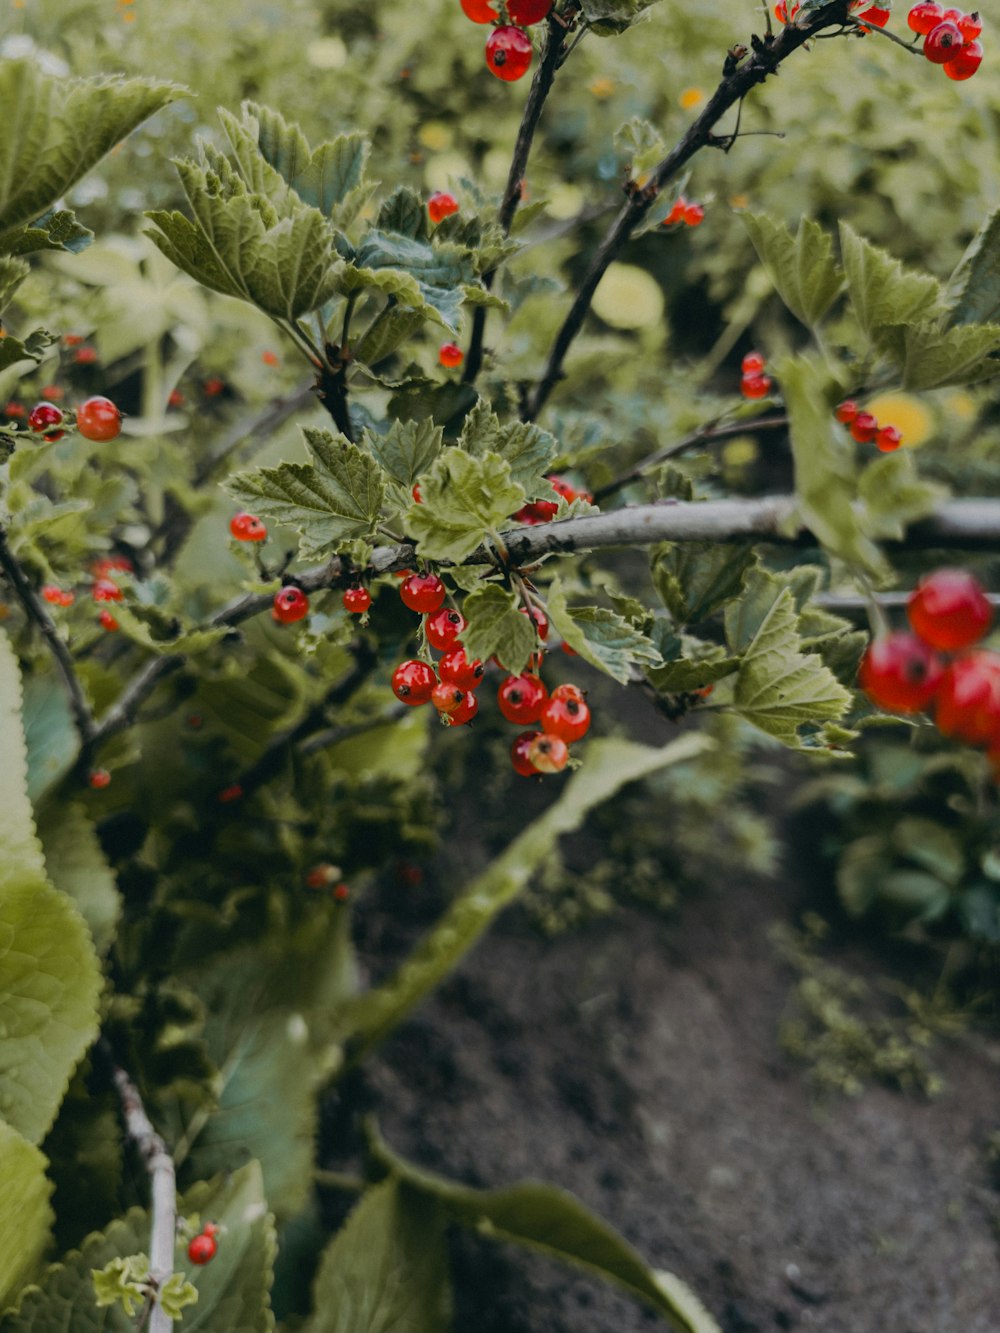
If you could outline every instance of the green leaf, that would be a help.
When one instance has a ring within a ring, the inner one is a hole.
[[[367,452],[328,431],[305,428],[303,432],[315,461],[309,464],[289,463],[238,474],[227,482],[227,489],[261,517],[296,528],[301,534],[303,552],[314,554],[329,551],[355,539],[373,537],[385,490],[379,466]]]
[[[858,494],[865,508],[864,524],[867,534],[877,539],[900,540],[904,537],[907,525],[930,514],[947,493],[944,487],[919,479],[910,451],[899,451],[876,458],[864,468],[859,479]]]
[[[779,596],[746,651],[737,676],[733,702],[735,708],[747,721],[792,748],[806,748],[799,728],[842,718],[851,704],[852,694],[840,684],[817,656],[802,654],[796,626],[797,617],[791,589],[786,589]]]
[[[523,487],[528,498],[555,498],[551,485],[545,476],[558,452],[558,443],[552,435],[531,423],[513,422],[501,424],[484,399],[479,399],[466,418],[459,444],[476,458],[492,452],[510,464],[512,480]]]
[[[378,230],[396,233],[411,239],[426,241],[430,235],[429,221],[426,203],[417,191],[407,186],[397,186],[382,204],[375,221],[375,226]]]
[[[100,1269],[93,1270],[92,1275],[95,1303],[98,1308],[119,1307],[130,1320],[144,1307],[149,1289],[150,1260],[144,1252],[123,1257],[115,1257]]]
[[[443,430],[429,421],[419,422],[392,422],[384,434],[365,431],[361,445],[369,450],[378,464],[390,478],[408,491],[427,470],[441,452],[443,441]]]
[[[560,580],[555,578],[546,594],[546,606],[550,620],[565,641],[586,661],[623,684],[628,683],[634,666],[657,666],[661,664],[660,654],[649,638],[616,612],[597,606],[569,607]]]
[[[438,1203],[453,1221],[498,1241],[512,1242],[585,1269],[621,1287],[662,1314],[679,1333],[721,1333],[718,1326],[684,1285],[671,1274],[659,1274],[648,1266],[628,1242],[566,1190],[531,1180],[492,1190],[473,1189],[414,1166],[395,1155],[381,1139],[369,1137],[374,1156],[398,1179]]]
[[[0,256],[0,316],[12,300],[18,289],[30,272],[30,267],[25,260]]]
[[[404,518],[407,533],[416,540],[418,554],[434,560],[460,561],[475,551],[491,530],[499,528],[507,517],[523,505],[526,497],[523,487],[512,482],[510,464],[492,452],[477,458],[458,448],[450,448],[438,457],[421,481],[422,503],[411,506]]]
[[[720,645],[709,644],[675,632],[665,620],[654,623],[652,640],[665,661],[662,666],[646,669],[647,678],[657,691],[664,694],[683,693],[701,689],[722,679],[736,670],[739,665],[739,658],[727,655]]]
[[[726,640],[733,653],[742,653],[757,634],[765,619],[783,591],[789,589],[800,618],[799,633],[829,632],[845,623],[836,618],[821,623],[816,620],[816,608],[808,604],[818,590],[822,572],[817,566],[800,566],[793,569],[777,573],[758,567],[749,572],[742,596],[728,605],[725,611]]]
[[[582,12],[589,28],[598,36],[608,36],[621,34],[640,18],[658,0],[582,0]]]
[[[324,1253],[314,1284],[314,1315],[307,1322],[303,1333],[443,1333],[450,1325],[450,1294],[443,1210],[436,1199],[390,1179],[367,1191]]]
[[[30,801],[37,805],[43,795],[70,770],[79,752],[79,739],[65,693],[51,677],[32,677],[24,685],[23,722],[28,754],[27,793]]]
[[[816,327],[843,288],[844,275],[834,259],[831,237],[814,221],[803,217],[794,239],[786,226],[765,214],[743,213],[741,216],[760,259],[785,305],[806,327]]]
[[[1000,325],[961,324],[942,331],[935,322],[906,327],[902,332],[903,344],[903,387],[912,390],[923,390],[953,385],[973,383],[1000,374]]]
[[[115,877],[105,858],[92,823],[81,805],[73,802],[60,802],[58,806],[48,805],[39,829],[49,879],[55,887],[75,902],[87,924],[98,953],[102,956],[107,953],[114,939],[122,904]]]
[[[32,332],[23,341],[9,335],[0,340],[0,372],[23,361],[40,362],[54,340],[47,331],[39,329]]]
[[[434,244],[399,233],[372,228],[366,235],[357,252],[356,261],[358,269],[372,274],[395,273],[409,278],[415,285],[421,302],[435,311],[449,328],[456,329],[464,294],[463,285],[475,282],[476,274],[470,253],[463,247],[444,242]],[[406,296],[401,291],[396,294],[406,301]],[[411,297],[407,303],[417,305]]]
[[[551,855],[559,837],[578,829],[590,810],[610,798],[627,783],[637,781],[665,767],[691,759],[714,746],[710,738],[690,733],[660,749],[607,738],[588,743],[586,765],[572,776],[562,795],[544,814],[526,827],[479,877],[474,878],[398,971],[383,984],[358,999],[345,1015],[344,1032],[353,1038],[355,1057],[361,1058],[382,1041],[467,954],[501,911],[520,894],[539,865]]]
[[[8,252],[13,255],[22,255],[41,250],[58,250],[75,253],[83,249],[93,241],[94,233],[79,223],[75,215],[69,209],[49,212],[30,226],[22,228],[9,235],[4,244]]]
[[[208,628],[194,628],[187,632],[179,631],[173,617],[156,607],[135,603],[130,605],[123,602],[115,606],[114,617],[126,638],[157,654],[180,654],[195,656],[218,644],[228,632],[226,627]]]
[[[705,620],[741,591],[746,571],[755,559],[752,546],[705,542],[663,544],[653,549],[651,560],[651,571],[655,589],[677,625],[697,624]]]
[[[343,204],[351,192],[362,185],[371,144],[363,133],[355,132],[340,135],[312,150],[299,127],[285,121],[278,111],[246,101],[242,107],[244,125],[254,134],[260,154],[280,175],[304,202],[329,217],[335,216],[337,206]]]
[[[950,313],[950,324],[955,325],[1000,323],[1000,208],[989,214],[966,250],[952,274],[946,287],[943,303]]]
[[[352,347],[355,361],[364,366],[374,367],[385,360],[422,328],[428,317],[423,310],[405,306],[387,305],[376,317],[361,337]]]
[[[511,674],[520,674],[527,666],[530,658],[536,647],[535,631],[527,616],[520,611],[517,596],[496,584],[486,584],[470,592],[463,603],[463,612],[469,624],[459,637],[470,661],[478,658],[485,662],[494,656]]]
[[[0,1311],[10,1305],[26,1282],[34,1276],[49,1243],[52,1215],[49,1202],[51,1187],[46,1177],[46,1162],[43,1154],[10,1126],[0,1122],[0,1178],[3,1182],[3,1205],[0,1209]]]
[[[890,836],[898,856],[914,862],[949,886],[957,887],[965,874],[965,857],[961,841],[952,830],[933,820],[914,816],[904,816],[893,826]]]
[[[64,194],[140,123],[182,94],[179,86],[161,82],[121,78],[76,79],[42,73],[36,60],[4,60],[0,64],[0,122],[5,126],[0,141],[0,251],[4,250],[13,232],[45,214]]]
[[[900,262],[859,235],[843,219],[840,223],[840,243],[851,305],[864,333],[877,346],[884,346],[883,329],[887,326],[907,324],[930,314],[940,297],[940,285],[932,276],[905,269]]]

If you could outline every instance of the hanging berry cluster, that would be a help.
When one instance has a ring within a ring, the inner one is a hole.
[[[485,54],[487,66],[495,76],[505,81],[516,81],[526,73],[531,63],[532,43],[524,29],[543,20],[552,8],[553,0],[487,0],[460,0],[462,10],[471,21],[481,24],[495,24],[494,30],[486,43]]]
[[[923,54],[932,63],[942,66],[945,74],[952,80],[962,81],[973,76],[982,64],[983,48],[978,39],[982,31],[982,21],[978,12],[967,14],[953,8],[946,9],[934,0],[923,0],[908,11],[908,25],[915,34],[924,36]]]
[[[747,399],[758,399],[766,397],[771,391],[773,383],[772,379],[765,373],[766,362],[764,356],[755,350],[743,356],[742,363],[741,392]]]
[[[881,452],[892,452],[899,448],[902,442],[902,435],[898,428],[892,425],[881,426],[873,414],[859,408],[854,400],[845,400],[838,405],[834,412],[836,419],[848,427],[854,440],[861,444],[874,443]]]
[[[705,214],[705,209],[702,204],[689,201],[682,195],[677,198],[661,225],[668,226],[679,224],[689,227],[696,227],[703,221]]]
[[[549,522],[555,517],[559,506],[557,501],[537,500],[526,504],[512,516],[512,521],[531,526]],[[584,489],[576,488],[563,477],[556,475],[548,475],[547,479],[555,491],[570,504],[575,500],[581,499],[592,503],[592,494]]]
[[[43,401],[34,406],[27,415],[27,425],[30,432],[41,436],[44,441],[49,443],[61,440],[74,425],[81,436],[93,442],[108,442],[120,435],[122,415],[117,406],[107,398],[99,395],[87,399],[77,410],[75,420],[52,401]],[[11,416],[22,415],[10,410],[13,404],[7,404],[6,415]],[[49,397],[55,392],[55,386],[50,386]],[[62,390],[58,390],[58,396],[62,397]]]
[[[903,715],[932,711],[937,728],[945,735],[985,749],[1000,778],[1000,653],[975,647],[989,630],[993,618],[992,607],[978,579],[962,569],[941,569],[922,579],[908,601],[907,612],[912,632],[896,631],[877,638],[868,648],[860,664],[858,680],[869,699],[880,707]]]

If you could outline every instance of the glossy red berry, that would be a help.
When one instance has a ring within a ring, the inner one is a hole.
[[[877,419],[868,411],[858,411],[850,425],[850,432],[855,441],[862,444],[874,441],[879,429]]]
[[[104,630],[108,632],[114,632],[120,630],[120,624],[109,610],[103,609],[99,614],[98,619],[99,623]]]
[[[57,605],[63,605],[64,592],[58,585],[48,584],[43,586],[42,591],[42,596],[43,600],[50,604]]]
[[[342,600],[345,610],[354,615],[361,615],[368,611],[372,603],[371,593],[365,588],[360,586],[346,589],[343,594]]]
[[[943,679],[944,666],[933,650],[914,635],[904,632],[894,632],[872,642],[863,656],[858,673],[859,684],[872,702],[887,710],[906,714],[920,712],[928,707]]]
[[[532,605],[530,611],[524,607],[520,608],[522,614],[529,615],[534,624],[539,639],[543,641],[548,638],[549,630],[549,622],[547,617],[540,607]]]
[[[972,43],[981,35],[983,25],[980,13],[976,11],[969,14],[963,14],[956,21],[965,43]]]
[[[507,0],[507,12],[512,23],[524,26],[530,26],[540,21],[546,17],[552,8],[553,0]]]
[[[993,618],[992,607],[978,579],[965,570],[944,568],[924,577],[908,600],[907,614],[914,632],[931,647],[947,651],[963,649],[977,642],[987,633]]]
[[[668,214],[664,217],[662,225],[667,226],[683,222],[686,209],[688,205],[687,201],[684,196],[679,196],[673,204]]]
[[[123,597],[120,587],[110,579],[100,578],[94,582],[91,589],[93,600],[99,602],[114,602],[121,601]]]
[[[508,676],[501,684],[498,691],[498,704],[500,712],[507,720],[520,725],[526,725],[538,721],[548,697],[548,692],[544,684],[538,676],[530,673],[523,673],[517,676]]]
[[[703,221],[705,214],[704,206],[698,203],[690,203],[684,208],[683,219],[684,224],[690,227],[696,227]]]
[[[449,726],[467,725],[477,716],[479,707],[478,699],[474,692],[468,690],[464,696],[463,702],[455,709],[448,713],[442,715]]]
[[[885,27],[891,15],[891,11],[877,4],[869,7],[857,14],[857,18],[863,21],[866,26]]]
[[[945,75],[954,81],[963,81],[973,76],[979,68],[983,59],[983,48],[979,41],[973,40],[962,47],[954,57],[943,65]]]
[[[552,692],[550,697],[554,700],[563,700],[561,701],[573,700],[579,702],[584,702],[586,697],[586,692],[574,684],[570,683],[564,683],[557,686]]]
[[[941,22],[926,35],[923,47],[923,54],[931,63],[942,64],[955,60],[964,44],[961,33],[956,23],[950,19]]]
[[[238,512],[230,521],[229,527],[231,535],[238,541],[247,541],[251,542],[264,541],[267,537],[267,528],[261,519],[247,512]]]
[[[943,6],[934,0],[922,0],[924,1],[913,6],[908,13],[907,22],[911,31],[920,35],[926,35],[941,21],[944,11]]]
[[[565,741],[552,734],[542,733],[533,740],[527,750],[527,756],[538,772],[543,774],[559,772],[565,768],[569,759],[569,750]]]
[[[513,521],[528,525],[536,525],[551,521],[558,511],[558,503],[549,501],[534,501],[525,505],[512,516]]]
[[[891,425],[880,428],[877,432],[874,441],[878,450],[882,452],[892,452],[898,449],[902,442],[902,435],[897,427]]]
[[[852,424],[858,414],[858,408],[857,403],[853,400],[845,400],[836,407],[834,413],[836,420],[844,424],[848,425]]]
[[[190,1262],[200,1266],[208,1263],[216,1256],[218,1245],[215,1235],[204,1232],[192,1238],[188,1246],[187,1253]]]
[[[935,721],[941,732],[973,744],[992,744],[1000,740],[1000,657],[992,652],[975,650],[954,660],[948,667],[935,699]]]
[[[446,342],[439,348],[439,363],[446,368],[456,368],[462,365],[464,358],[464,354],[461,348],[455,342]]]
[[[65,431],[56,429],[65,422],[65,415],[61,409],[48,402],[44,402],[36,405],[28,415],[28,426],[31,431],[43,434],[47,441],[55,441],[64,437]]]
[[[77,411],[77,429],[84,438],[96,442],[107,442],[113,440],[120,434],[122,417],[118,407],[106,397],[95,396],[86,400]]]
[[[437,575],[415,573],[408,576],[400,585],[400,595],[403,602],[410,610],[423,614],[429,614],[439,609],[443,604],[446,594],[445,585]]]
[[[529,757],[529,750],[534,741],[543,734],[539,731],[528,730],[523,732],[516,738],[511,747],[511,759],[514,770],[521,776],[537,776],[539,771]]]
[[[432,689],[430,701],[436,710],[442,714],[449,714],[455,712],[464,704],[466,692],[452,682],[444,681],[439,681]]]
[[[505,81],[515,81],[524,76],[530,66],[532,55],[532,48],[530,40],[520,28],[506,25],[495,28],[486,44],[486,60],[488,68],[497,77]]]
[[[111,782],[111,775],[108,770],[102,768],[92,770],[89,774],[87,780],[88,784],[92,789],[99,790],[107,788]]]
[[[494,23],[498,20],[499,15],[494,5],[487,0],[460,0],[462,9],[466,16],[472,21],[479,24]]]
[[[543,709],[540,719],[541,729],[547,734],[558,737],[568,744],[580,740],[589,729],[591,720],[590,709],[584,700],[563,697],[558,699],[551,697]]]
[[[467,626],[467,622],[460,612],[450,607],[443,607],[426,617],[424,624],[427,640],[431,647],[441,651],[446,651],[454,646],[458,636]]]
[[[437,191],[430,196],[427,203],[428,212],[430,219],[434,224],[438,224],[446,217],[459,212],[459,203],[451,193],[442,191]],[[475,21],[490,22],[497,17],[494,13],[491,18]]]
[[[308,596],[300,589],[291,585],[286,585],[275,596],[272,607],[272,616],[275,621],[282,624],[295,623],[308,615],[310,607]]]
[[[741,368],[743,376],[753,376],[762,374],[765,368],[765,358],[762,353],[755,351],[751,351],[742,358]]]
[[[769,376],[761,374],[744,374],[741,380],[741,392],[744,397],[752,400],[764,398],[770,393],[772,386],[772,381]]]
[[[438,682],[436,673],[430,665],[418,659],[409,659],[398,665],[392,675],[391,686],[396,697],[411,707],[429,702],[433,690]]]
[[[469,663],[463,646],[454,646],[442,657],[438,665],[438,671],[441,680],[455,685],[464,691],[475,691],[482,682],[485,672],[484,664],[478,658]]]

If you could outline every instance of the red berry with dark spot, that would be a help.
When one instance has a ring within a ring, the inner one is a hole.
[[[941,22],[926,35],[923,47],[923,53],[927,59],[933,63],[942,65],[955,60],[964,44],[960,30],[954,21],[948,20]]]
[[[457,708],[446,714],[442,715],[449,726],[467,725],[477,716],[479,707],[477,696],[470,690],[465,693],[463,702]]]
[[[551,698],[555,700],[574,700],[578,702],[584,702],[587,693],[574,684],[570,683],[563,683],[554,688],[551,694]]]
[[[439,348],[439,363],[446,368],[456,368],[462,365],[464,358],[464,354],[461,348],[455,342],[446,342]]]
[[[544,684],[538,676],[530,673],[523,673],[517,676],[508,676],[501,684],[498,691],[498,705],[501,713],[508,721],[521,725],[538,722],[548,697],[548,692]]]
[[[476,23],[482,24],[495,23],[499,17],[495,7],[487,0],[460,0],[462,9],[468,19]]]
[[[945,75],[954,81],[963,81],[973,76],[979,68],[983,59],[983,48],[979,41],[974,40],[963,46],[953,59],[942,65]]]
[[[372,603],[372,597],[368,590],[362,586],[345,589],[342,599],[345,610],[352,614],[361,615],[368,611]]]
[[[868,411],[858,411],[850,425],[850,432],[855,441],[863,444],[873,442],[879,430],[877,419]]]
[[[445,653],[438,665],[440,680],[456,685],[464,691],[474,691],[482,682],[485,672],[485,666],[479,658],[469,663],[463,646],[455,646]]]
[[[544,733],[529,730],[523,732],[516,738],[511,747],[511,759],[515,772],[522,776],[537,776],[539,771],[529,757],[529,750],[534,741]]]
[[[877,449],[883,452],[892,452],[898,449],[902,442],[902,435],[898,428],[892,425],[883,427],[878,430],[874,441]]]
[[[431,221],[436,225],[445,218],[460,211],[458,202],[450,192],[438,191],[430,196],[427,203],[428,213]],[[492,22],[497,16],[493,14],[489,18],[475,21]]]
[[[552,734],[543,733],[534,739],[528,749],[528,757],[539,773],[554,773],[565,769],[569,759],[569,750],[565,741]]]
[[[548,638],[549,630],[549,623],[547,617],[540,607],[532,605],[529,610],[523,607],[520,610],[522,614],[528,615],[534,624],[539,638],[543,641]]]
[[[462,614],[453,608],[444,607],[427,616],[424,625],[427,640],[431,647],[441,651],[446,651],[454,646],[458,636],[467,626],[467,622]]]
[[[520,28],[509,26],[501,26],[494,29],[486,45],[486,60],[488,68],[497,77],[505,81],[515,81],[524,76],[530,66],[532,55],[532,46],[530,40]]]
[[[961,15],[956,21],[965,43],[972,43],[980,36],[983,26],[980,14],[976,11],[972,13]]]
[[[122,415],[116,405],[104,396],[95,396],[86,400],[77,411],[77,428],[83,437],[94,442],[108,442],[120,435]]]
[[[238,512],[230,521],[229,525],[231,534],[236,540],[253,542],[264,541],[267,537],[267,528],[261,519],[247,512]]]
[[[442,714],[449,714],[454,712],[462,706],[465,700],[465,691],[450,681],[439,681],[432,689],[430,701],[437,711]]]
[[[529,26],[539,22],[546,17],[552,8],[553,0],[507,0],[507,12],[512,23],[524,26]]]
[[[28,426],[31,431],[43,434],[48,441],[55,441],[64,437],[65,431],[56,429],[65,422],[65,415],[61,409],[50,403],[38,403],[28,415]]]
[[[436,674],[432,667],[418,659],[410,659],[401,663],[394,671],[391,682],[392,689],[397,698],[408,705],[414,706],[426,703],[430,700],[432,692],[438,682]]]
[[[400,596],[405,605],[410,609],[421,614],[429,614],[439,609],[443,604],[446,594],[445,585],[436,574],[421,574],[415,573],[408,576],[400,586]]]
[[[871,701],[881,708],[900,713],[916,713],[926,709],[934,697],[943,679],[944,671],[943,664],[931,648],[914,635],[903,632],[895,632],[871,642],[862,659],[858,675],[860,685]]]
[[[123,597],[122,591],[116,583],[109,579],[99,577],[92,586],[92,596],[94,601],[101,602],[114,602],[121,601]]]
[[[308,615],[310,607],[308,596],[300,589],[291,585],[286,585],[275,596],[272,607],[272,616],[275,621],[282,624],[289,624],[297,622]]]
[[[200,1266],[208,1263],[216,1256],[218,1245],[215,1235],[203,1232],[192,1239],[188,1246],[187,1253],[190,1262]]]
[[[924,0],[924,2],[914,5],[908,13],[907,22],[911,31],[920,35],[926,35],[941,22],[944,11],[943,6],[934,0]]]
[[[582,738],[589,729],[591,720],[590,710],[585,701],[569,697],[556,698],[552,697],[543,709],[540,719],[541,729],[547,734],[559,737],[569,745]]]
[[[947,651],[963,649],[977,642],[987,633],[993,618],[992,607],[978,579],[965,570],[944,568],[922,578],[908,600],[907,614],[914,632],[931,647]]]
[[[844,424],[851,425],[858,415],[858,408],[857,403],[853,400],[845,400],[838,405],[834,412],[836,420]]]

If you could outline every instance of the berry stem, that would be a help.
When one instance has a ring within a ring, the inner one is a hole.
[[[887,29],[866,25],[853,18],[848,17],[844,27],[858,31],[863,30],[867,33],[871,32],[884,38],[901,47],[909,53],[923,58],[921,46],[905,41]]]

